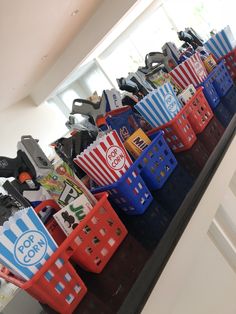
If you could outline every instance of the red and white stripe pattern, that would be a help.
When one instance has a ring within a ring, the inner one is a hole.
[[[175,68],[169,73],[179,86],[180,85],[184,90],[188,85],[192,84],[195,86],[197,86],[207,78],[207,72],[202,61],[198,52],[195,53],[195,54],[188,59],[183,62]]]
[[[100,186],[108,185],[113,183],[117,181],[128,169],[131,165],[132,161],[116,131],[113,130],[107,134],[102,137],[98,139],[79,155],[73,161],[95,182]]]

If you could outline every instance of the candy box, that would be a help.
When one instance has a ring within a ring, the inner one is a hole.
[[[67,236],[71,233],[86,216],[90,211],[93,207],[84,194],[82,194],[72,202],[60,210],[53,216],[56,221],[63,231]]]

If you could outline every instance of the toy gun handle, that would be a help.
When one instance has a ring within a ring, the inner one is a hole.
[[[17,157],[12,159],[7,157],[3,156],[0,157],[0,177],[6,177],[4,178],[13,177],[17,179],[20,173],[24,172],[31,173],[29,174],[33,176],[31,177],[35,177],[35,171],[33,166],[24,151],[18,150],[17,155]]]
[[[18,157],[17,157],[13,159],[5,157],[0,156],[0,177],[8,178],[9,177],[16,177],[17,173],[18,165]]]

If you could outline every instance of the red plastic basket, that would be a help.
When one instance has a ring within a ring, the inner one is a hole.
[[[184,107],[185,109],[185,113],[195,133],[198,134],[202,132],[208,124],[213,117],[214,115],[203,93],[203,88],[199,87],[196,92],[195,94]]]
[[[100,273],[124,239],[127,234],[127,230],[126,229],[118,217],[107,199],[108,193],[101,193],[94,196],[98,199],[97,203],[88,215],[84,218],[72,233],[66,238],[62,230],[54,227],[49,229],[49,231],[57,243],[61,243],[61,239],[64,238],[66,243],[73,251],[71,258],[78,264],[86,270],[96,273]],[[35,209],[37,213],[48,204],[45,202]],[[55,224],[51,221],[49,224],[50,227]]]
[[[170,147],[174,152],[179,152],[187,150],[192,147],[196,140],[196,135],[188,119],[187,118],[185,111],[186,111],[185,106],[174,118],[165,124],[160,127],[156,128],[155,128],[147,132],[147,135],[152,135],[156,133],[160,130],[163,130],[165,139]]]
[[[76,308],[86,293],[87,289],[78,274],[68,260],[72,252],[66,243],[63,243],[60,247],[34,276],[32,279],[26,282],[19,280],[7,271],[0,270],[0,277],[23,289],[40,302],[44,304],[48,304],[53,309],[59,313],[64,314],[71,314]]]
[[[222,59],[225,59],[227,68],[228,69],[231,76],[234,81],[236,80],[236,48],[235,48],[223,57],[219,59],[218,60],[219,63]]]
[[[128,232],[114,211],[107,199],[109,193],[102,193],[96,195],[98,202],[90,212],[68,237],[67,236],[57,250],[34,276],[30,281],[24,282],[20,280],[8,273],[0,271],[0,277],[12,283],[25,290],[32,296],[42,303],[48,304],[52,308],[62,314],[71,314],[87,292],[85,285],[68,260],[71,258],[86,269],[97,273],[101,272]],[[51,234],[58,238],[58,230],[52,229]],[[45,202],[44,205],[50,203],[57,211],[57,206],[51,202]],[[42,210],[42,205],[37,207],[37,211]]]

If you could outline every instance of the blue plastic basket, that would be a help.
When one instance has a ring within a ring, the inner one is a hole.
[[[214,69],[210,74],[209,76],[211,77],[213,85],[219,97],[222,97],[226,95],[226,94],[233,85],[233,81],[228,71],[224,60],[222,60]]]
[[[233,116],[233,115],[221,101],[219,104],[213,111],[216,117],[225,129],[227,127],[231,120]]]
[[[229,111],[233,114],[235,114],[236,112],[236,86],[233,86],[224,97],[222,97],[221,101],[228,110]]]
[[[199,85],[202,86],[204,88],[203,91],[204,95],[206,98],[208,102],[212,109],[213,109],[219,104],[220,100],[219,95],[218,95],[216,90],[214,86],[213,85],[212,80],[212,76],[210,75],[209,74],[205,81],[204,81]]]
[[[135,165],[140,171],[140,173],[147,186],[150,190],[154,190],[162,188],[162,187],[170,176],[173,171],[177,165],[177,162],[171,150],[165,140],[163,136],[163,131],[158,131],[153,137],[152,143],[146,148],[139,158],[135,161]]]
[[[142,178],[139,172],[139,168],[138,170],[134,163],[127,171],[119,180],[112,184],[97,188],[91,191],[94,193],[98,193],[106,191],[110,194],[109,199],[115,207],[117,207],[125,212],[130,215],[136,215],[144,213],[150,204],[152,202],[153,198],[150,192]]]

